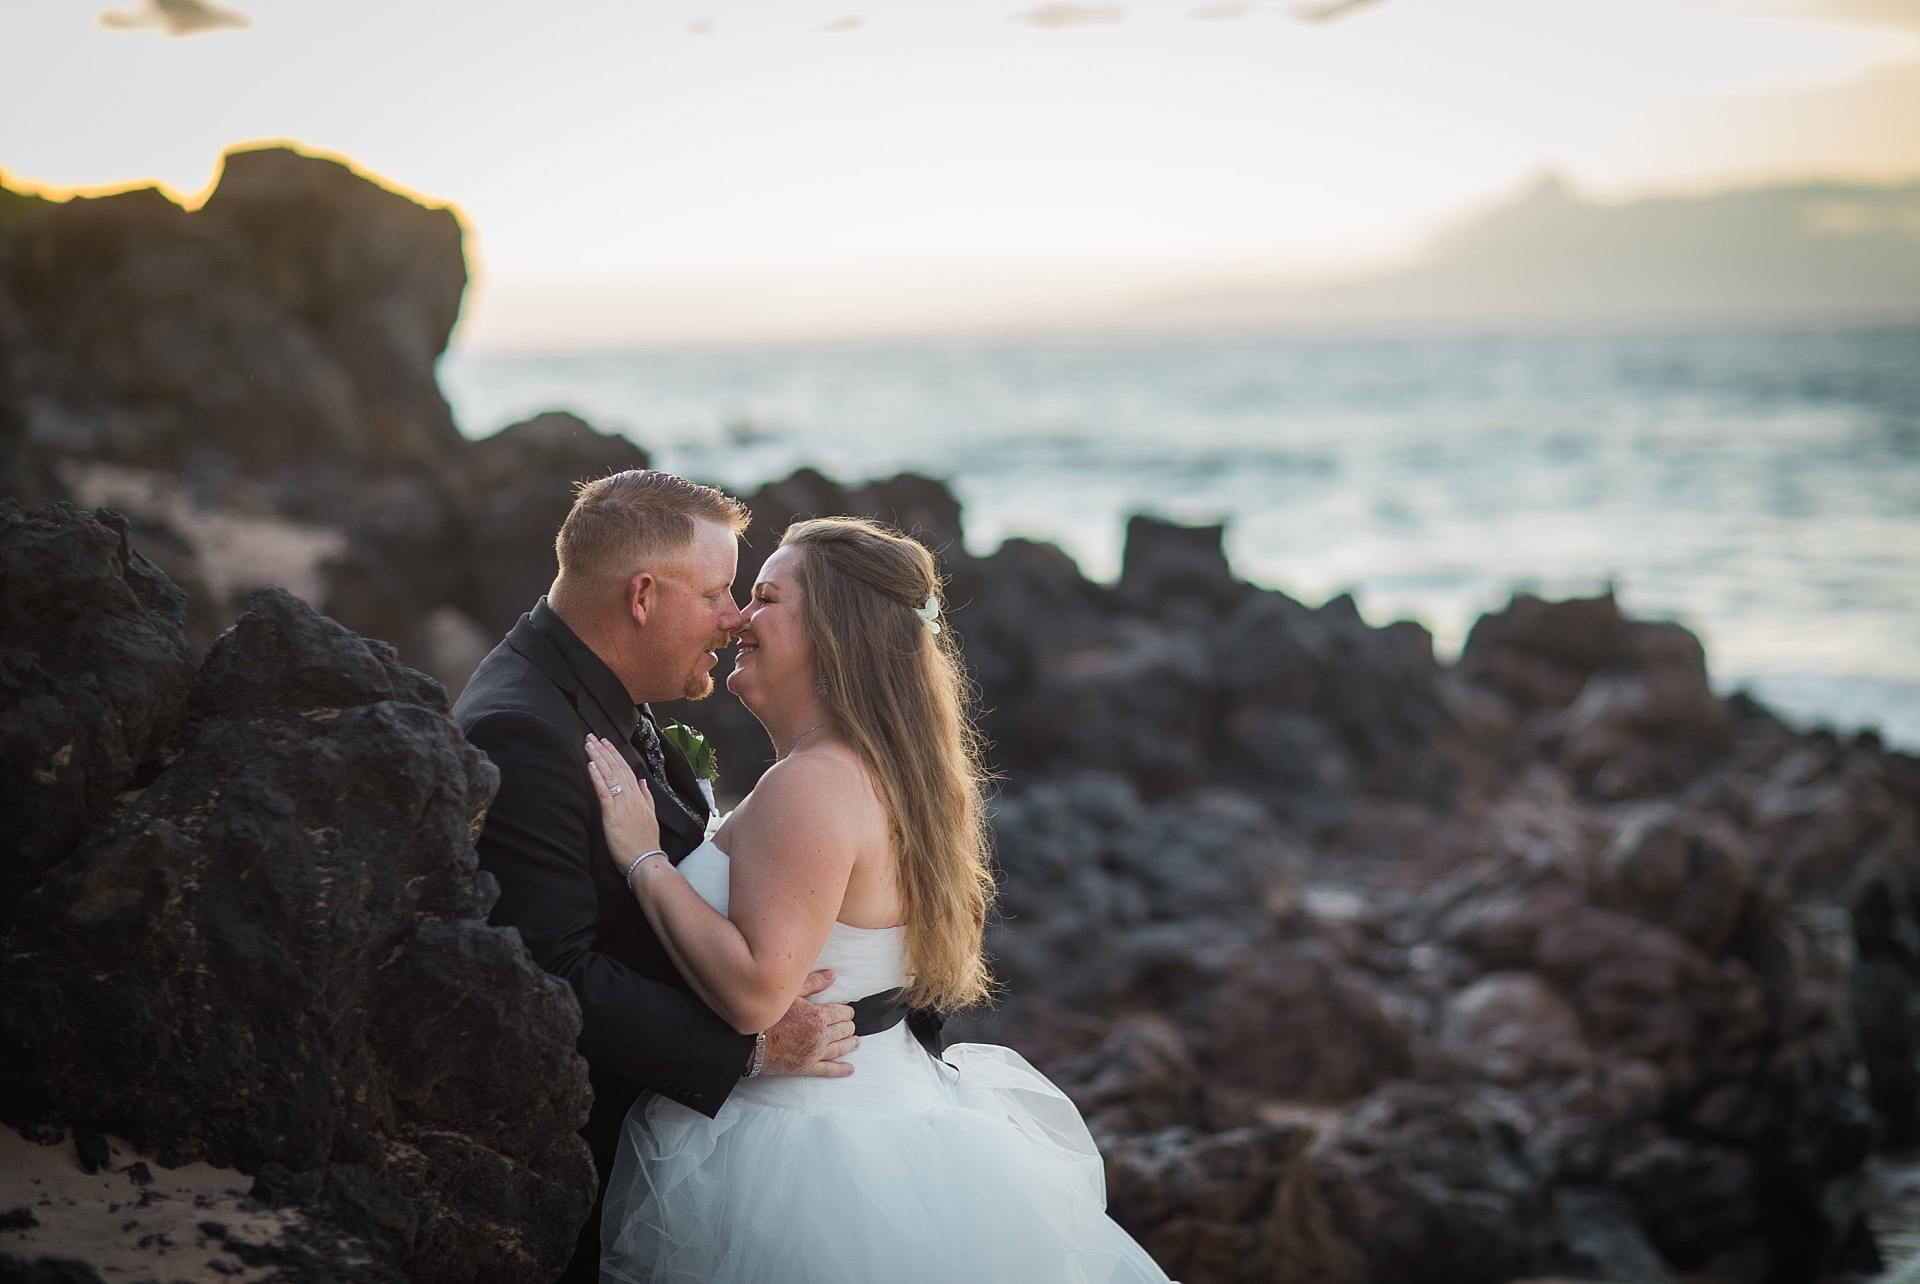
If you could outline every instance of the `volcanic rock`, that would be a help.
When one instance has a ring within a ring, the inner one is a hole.
[[[495,892],[470,847],[497,775],[451,724],[439,684],[396,663],[391,648],[356,636],[281,591],[263,590],[209,656],[193,685],[181,750],[24,898],[6,948],[0,1003],[11,1123],[112,1130],[168,1164],[207,1160],[255,1175],[254,1198],[309,1207],[380,1247],[401,1270],[421,1281],[548,1279],[565,1261],[593,1196],[593,1169],[575,1130],[586,1117],[587,1077],[573,1046],[580,1017],[568,990],[532,963],[515,933],[483,922]],[[83,548],[106,528],[67,518],[70,539]],[[100,632],[126,629],[108,616]]]
[[[1535,1122],[1520,1100],[1492,1088],[1460,1093],[1425,1085],[1401,1084],[1384,1089],[1316,1138],[1286,1174],[1276,1220],[1283,1247],[1275,1254],[1285,1279],[1418,1284],[1431,1280],[1498,1281],[1519,1276],[1544,1258],[1552,1242],[1552,1164],[1528,1141]]]
[[[16,501],[0,498],[0,797],[8,821],[0,835],[0,934],[11,928],[19,901],[74,845],[122,791],[151,779],[173,751],[184,720],[192,667],[184,631],[185,597],[130,546],[127,521],[113,513],[86,514],[63,504],[24,513]]]
[[[578,416],[565,412],[549,412],[505,428],[495,435],[472,443],[466,454],[469,498],[473,506],[469,555],[475,579],[464,597],[487,647],[546,591],[557,571],[553,541],[575,498],[571,482],[588,481],[614,472],[649,467],[648,454],[621,436],[599,433]]]

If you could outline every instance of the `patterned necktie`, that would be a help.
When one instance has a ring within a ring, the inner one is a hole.
[[[640,716],[630,742],[641,756],[656,792],[665,794],[692,818],[700,821],[704,810],[690,805],[673,786],[667,775],[664,749],[657,728],[649,718]]]

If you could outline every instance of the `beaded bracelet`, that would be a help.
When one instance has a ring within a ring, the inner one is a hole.
[[[654,855],[668,855],[663,849],[655,848],[640,854],[626,867],[624,879],[630,886],[632,874],[644,860]]]

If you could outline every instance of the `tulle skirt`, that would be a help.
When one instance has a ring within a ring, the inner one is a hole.
[[[641,1102],[629,1116],[612,1176],[603,1221],[602,1281],[611,1284],[880,1284],[897,1280],[989,1284],[1166,1281],[1147,1254],[1105,1214],[1102,1162],[1074,1105],[1014,1051],[990,1045],[956,1045],[938,1064],[900,1026],[862,1041],[850,1079],[767,1078],[741,1084],[714,1120],[660,1097]]]

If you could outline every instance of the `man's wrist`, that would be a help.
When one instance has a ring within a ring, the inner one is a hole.
[[[764,1031],[755,1035],[755,1041],[753,1051],[748,1063],[741,1076],[744,1080],[756,1077],[763,1072],[767,1048],[767,1036]]]

